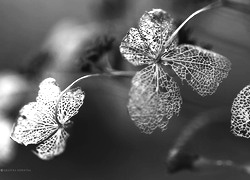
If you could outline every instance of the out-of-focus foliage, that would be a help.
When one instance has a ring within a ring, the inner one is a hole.
[[[7,164],[11,162],[14,158],[16,154],[16,150],[14,142],[9,138],[9,136],[11,132],[12,126],[11,119],[6,116],[3,112],[0,112],[0,149],[0,167],[4,167]]]
[[[21,76],[16,73],[12,72],[4,72],[0,73],[0,111],[7,113],[11,111],[12,111],[13,108],[18,106],[23,97],[24,93],[27,91],[28,87],[28,82]]]
[[[42,49],[27,59],[24,65],[21,65],[21,69],[20,72],[27,75],[28,78],[32,78],[36,77],[43,76],[48,72],[52,72],[63,71],[73,72],[80,69],[79,66],[88,70],[88,67],[83,66],[89,61],[93,62],[98,60],[103,54],[111,49],[114,39],[110,36],[102,36],[103,32],[101,29],[102,26],[96,23],[84,24],[84,25],[80,23],[75,20],[70,19],[66,19],[59,22],[52,28],[41,48]]]
[[[79,61],[81,68],[82,71],[84,72],[88,72],[92,73],[97,72],[104,72],[107,67],[107,62],[110,60],[102,58],[106,55],[105,54],[112,50],[114,40],[116,40],[112,36],[107,34],[103,34],[93,38],[92,42],[90,42],[83,47],[80,56]]]

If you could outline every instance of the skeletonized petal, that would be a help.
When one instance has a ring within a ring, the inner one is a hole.
[[[55,112],[55,109],[57,102],[59,96],[61,91],[54,78],[47,78],[41,82],[39,86],[40,89],[39,90],[38,95],[36,99],[37,102],[42,104],[48,107],[50,107],[48,111]]]
[[[176,38],[172,43],[168,44],[165,44],[175,29],[175,27],[173,23],[173,18],[165,11],[161,9],[153,9],[152,11],[146,12],[143,15],[140,19],[139,24],[139,31],[142,37],[142,39],[145,39],[147,44],[148,44],[149,48],[153,54],[159,55],[159,54],[162,49],[162,48],[167,49],[171,48],[171,49],[176,46]]]
[[[232,115],[231,120],[231,130],[234,135],[241,137],[250,138],[250,85],[248,85],[240,91],[240,92],[234,100],[231,110]]]
[[[48,109],[47,106],[40,104],[36,102],[31,102],[23,107],[20,111],[20,115],[18,119],[16,124],[14,125],[13,130],[11,136],[12,139],[21,144],[27,145],[30,144],[36,144],[42,141],[48,137],[55,131],[57,130],[58,126],[58,125],[55,120],[55,117],[53,113],[48,113]]]
[[[63,128],[59,128],[58,131],[49,138],[36,147],[36,151],[38,152],[34,152],[38,157],[44,160],[49,160],[53,158],[58,155],[59,155],[64,152],[66,146],[66,142],[69,136],[69,135]]]
[[[186,80],[190,86],[202,96],[210,95],[214,93],[219,85],[223,79],[227,77],[229,72],[231,68],[231,64],[229,60],[225,57],[216,53],[201,48],[196,46],[188,45],[180,45],[173,50],[169,52],[162,55],[162,63],[166,65],[170,65],[175,72],[180,78],[182,80]]]
[[[148,64],[153,63],[153,58],[155,58],[154,54],[150,54],[150,52],[148,48],[148,46],[141,37],[141,36],[136,28],[131,28],[124,38],[123,39],[120,46],[120,51],[124,58],[134,65],[137,66],[137,65]]]
[[[129,95],[130,97],[128,105],[128,110],[131,118],[140,129],[145,133],[150,134],[158,127],[162,130],[164,130],[167,128],[168,120],[175,114],[179,113],[182,101],[177,84],[166,74],[160,66],[156,65],[152,65],[147,67],[136,73],[136,74],[132,80],[132,86]]]
[[[57,117],[60,123],[63,124],[67,121],[73,116],[77,114],[80,107],[82,106],[85,95],[83,91],[79,88],[74,88],[76,89],[71,89],[64,93],[60,100],[58,104],[57,111]]]

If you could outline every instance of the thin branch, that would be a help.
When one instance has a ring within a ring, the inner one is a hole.
[[[111,71],[107,72],[109,73],[103,74],[103,75],[115,77],[126,77],[130,78],[134,76],[136,72],[134,71],[120,71],[115,70]]]
[[[219,108],[213,109],[202,113],[197,116],[192,120],[190,124],[188,124],[179,136],[176,141],[173,147],[174,148],[171,148],[169,155],[170,157],[173,156],[181,151],[185,146],[193,137],[198,131],[210,123],[217,122],[221,122],[223,116],[229,112],[230,112],[229,108],[227,107],[221,107]]]
[[[212,9],[219,7],[221,7],[223,4],[224,3],[220,0],[217,1],[208,5],[203,8],[198,10],[193,13],[178,27],[173,33],[167,41],[166,44],[170,44],[173,41],[175,37],[183,26],[191,19],[195,16],[202,12]]]
[[[221,108],[216,108],[202,113],[195,117],[193,121],[187,126],[185,128],[177,139],[176,142],[169,152],[166,163],[168,172],[173,173],[186,169],[191,170],[207,171],[212,170],[218,168],[232,168],[232,169],[244,172],[250,175],[250,163],[246,164],[238,164],[230,160],[225,160],[211,159],[199,154],[194,154],[185,152],[184,149],[188,142],[191,141],[194,136],[197,132],[211,123],[218,123],[225,119],[230,117],[224,116],[230,112],[229,107],[219,107]]]
[[[134,76],[135,72],[131,71],[118,71],[112,70],[108,71],[107,69],[107,72],[103,73],[91,74],[83,76],[77,79],[73,82],[61,92],[59,96],[57,101],[57,105],[58,105],[64,93],[65,93],[72,87],[77,83],[82,80],[89,78],[97,77],[102,76],[120,77],[130,77]],[[56,108],[59,106],[56,106],[55,114],[57,114],[58,109]],[[58,122],[59,124],[59,121]]]
[[[66,92],[77,83],[82,80],[85,79],[89,78],[102,76],[115,77],[133,77],[135,75],[135,71],[119,71],[113,70],[109,71],[109,69],[107,72],[103,73],[91,74],[83,76],[77,79],[73,82],[67,87],[62,91],[58,99],[58,101],[59,101],[63,94]]]

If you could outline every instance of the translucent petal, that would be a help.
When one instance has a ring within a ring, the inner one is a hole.
[[[173,48],[176,46],[177,39],[175,37],[175,40],[169,44],[165,44],[175,29],[175,27],[173,24],[173,18],[165,11],[161,9],[153,9],[152,11],[146,12],[143,15],[140,19],[139,24],[139,31],[141,35],[142,39],[145,39],[147,44],[148,44],[150,50],[151,50],[152,54],[156,54],[157,56],[161,53],[162,49],[166,49]]]
[[[39,86],[40,90],[39,89],[38,95],[36,99],[37,102],[42,104],[50,108],[49,111],[51,111],[55,112],[55,108],[57,103],[57,100],[59,96],[61,91],[60,90],[59,86],[57,84],[55,79],[51,78],[47,78],[41,82]]]
[[[48,109],[47,106],[33,102],[31,102],[23,107],[20,111],[20,115],[18,119],[16,124],[14,125],[13,130],[11,136],[11,138],[17,142],[25,145],[32,144],[36,144],[42,141],[48,137],[55,131],[57,130],[58,126],[58,125],[55,120],[54,114],[52,113],[48,113]]]
[[[128,105],[128,110],[131,118],[135,123],[143,132],[148,134],[152,133],[154,129],[159,128],[164,131],[167,128],[168,120],[175,114],[179,113],[182,101],[178,87],[171,77],[168,76],[159,65],[152,65],[142,69],[139,73],[138,71],[132,80],[132,86],[129,95],[130,97]]]
[[[85,95],[83,91],[79,88],[74,88],[76,89],[71,89],[64,93],[58,104],[57,116],[58,120],[61,124],[63,124],[67,121],[73,116],[77,114],[80,107],[82,106]]]
[[[137,66],[137,65],[148,64],[153,63],[153,58],[157,57],[153,54],[151,54],[150,49],[149,51],[148,46],[141,37],[141,36],[136,28],[131,28],[124,38],[123,39],[120,46],[120,51],[124,58],[134,65]]]
[[[62,128],[61,127],[58,131],[49,138],[42,143],[36,147],[36,151],[38,152],[34,152],[38,157],[44,160],[49,160],[53,158],[55,156],[59,155],[64,152],[66,146],[66,142],[69,136],[69,134]]]
[[[215,53],[211,51],[206,50],[196,46],[188,45],[180,45],[173,50],[169,52],[162,55],[161,60],[162,58],[162,63],[166,65],[170,65],[175,72],[182,80],[186,80],[191,87],[195,90],[202,96],[210,95],[214,93],[219,85],[223,79],[227,77],[229,72],[231,68],[231,64],[229,60],[225,57],[221,55]]]
[[[240,91],[240,92],[234,100],[231,111],[232,115],[231,120],[231,132],[237,136],[248,138],[250,138],[250,85],[248,85]]]

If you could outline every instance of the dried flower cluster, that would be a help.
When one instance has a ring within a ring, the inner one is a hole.
[[[77,114],[79,109],[83,103],[84,96],[84,92],[80,88],[72,89],[68,91],[61,95],[61,91],[56,82],[54,78],[48,78],[41,82],[39,92],[35,102],[31,102],[23,107],[20,111],[20,115],[13,129],[11,136],[12,139],[17,142],[26,146],[30,144],[37,144],[35,153],[39,157],[44,160],[48,160],[62,153],[66,146],[66,142],[69,136],[65,129],[70,122],[70,118]]]
[[[169,119],[175,114],[179,113],[182,101],[177,84],[164,68],[166,66],[171,68],[182,81],[186,80],[189,85],[202,96],[210,95],[214,93],[224,78],[226,78],[231,68],[231,63],[227,58],[211,51],[203,49],[197,46],[182,44],[184,45],[177,45],[178,40],[177,37],[171,37],[175,30],[173,19],[168,13],[160,9],[154,9],[143,14],[138,23],[138,28],[131,28],[123,39],[120,46],[120,50],[125,59],[136,66],[147,64],[148,66],[136,74],[132,81],[132,86],[129,94],[130,96],[128,108],[131,118],[142,131],[150,134],[158,127],[165,131]]]
[[[173,22],[173,18],[166,12],[160,9],[154,9],[151,11],[147,12],[140,18],[138,28],[131,28],[123,39],[120,46],[120,51],[124,58],[135,66],[146,65],[142,70],[136,73],[132,80],[132,85],[129,94],[128,110],[131,118],[142,131],[149,134],[153,132],[156,128],[160,128],[162,131],[166,129],[169,119],[176,114],[178,115],[181,108],[182,100],[179,87],[169,72],[170,68],[183,82],[185,80],[199,95],[204,96],[213,94],[224,78],[226,78],[231,68],[231,63],[227,58],[214,52],[202,48],[197,46],[185,44],[178,44],[177,31]],[[83,91],[80,88],[70,89],[76,82],[88,77],[97,76],[101,74],[92,74],[80,78],[75,81],[62,92],[56,82],[54,78],[48,78],[41,82],[36,102],[31,102],[23,107],[11,134],[11,138],[15,141],[26,146],[32,144],[36,144],[35,154],[43,160],[48,160],[62,153],[65,149],[67,140],[70,134],[66,131],[72,117],[77,114],[79,109],[82,105],[85,96]],[[99,58],[98,54],[102,54],[111,47],[112,40],[108,40],[110,46],[103,46],[91,48],[87,51],[85,59],[96,62]],[[232,108],[232,112],[243,113],[240,103],[243,97],[239,97],[235,103],[236,108]],[[236,133],[240,134],[239,130],[232,125]],[[233,122],[241,118],[241,114],[240,117],[233,118]],[[248,121],[242,121],[244,128]],[[249,108],[243,112],[249,112]]]

